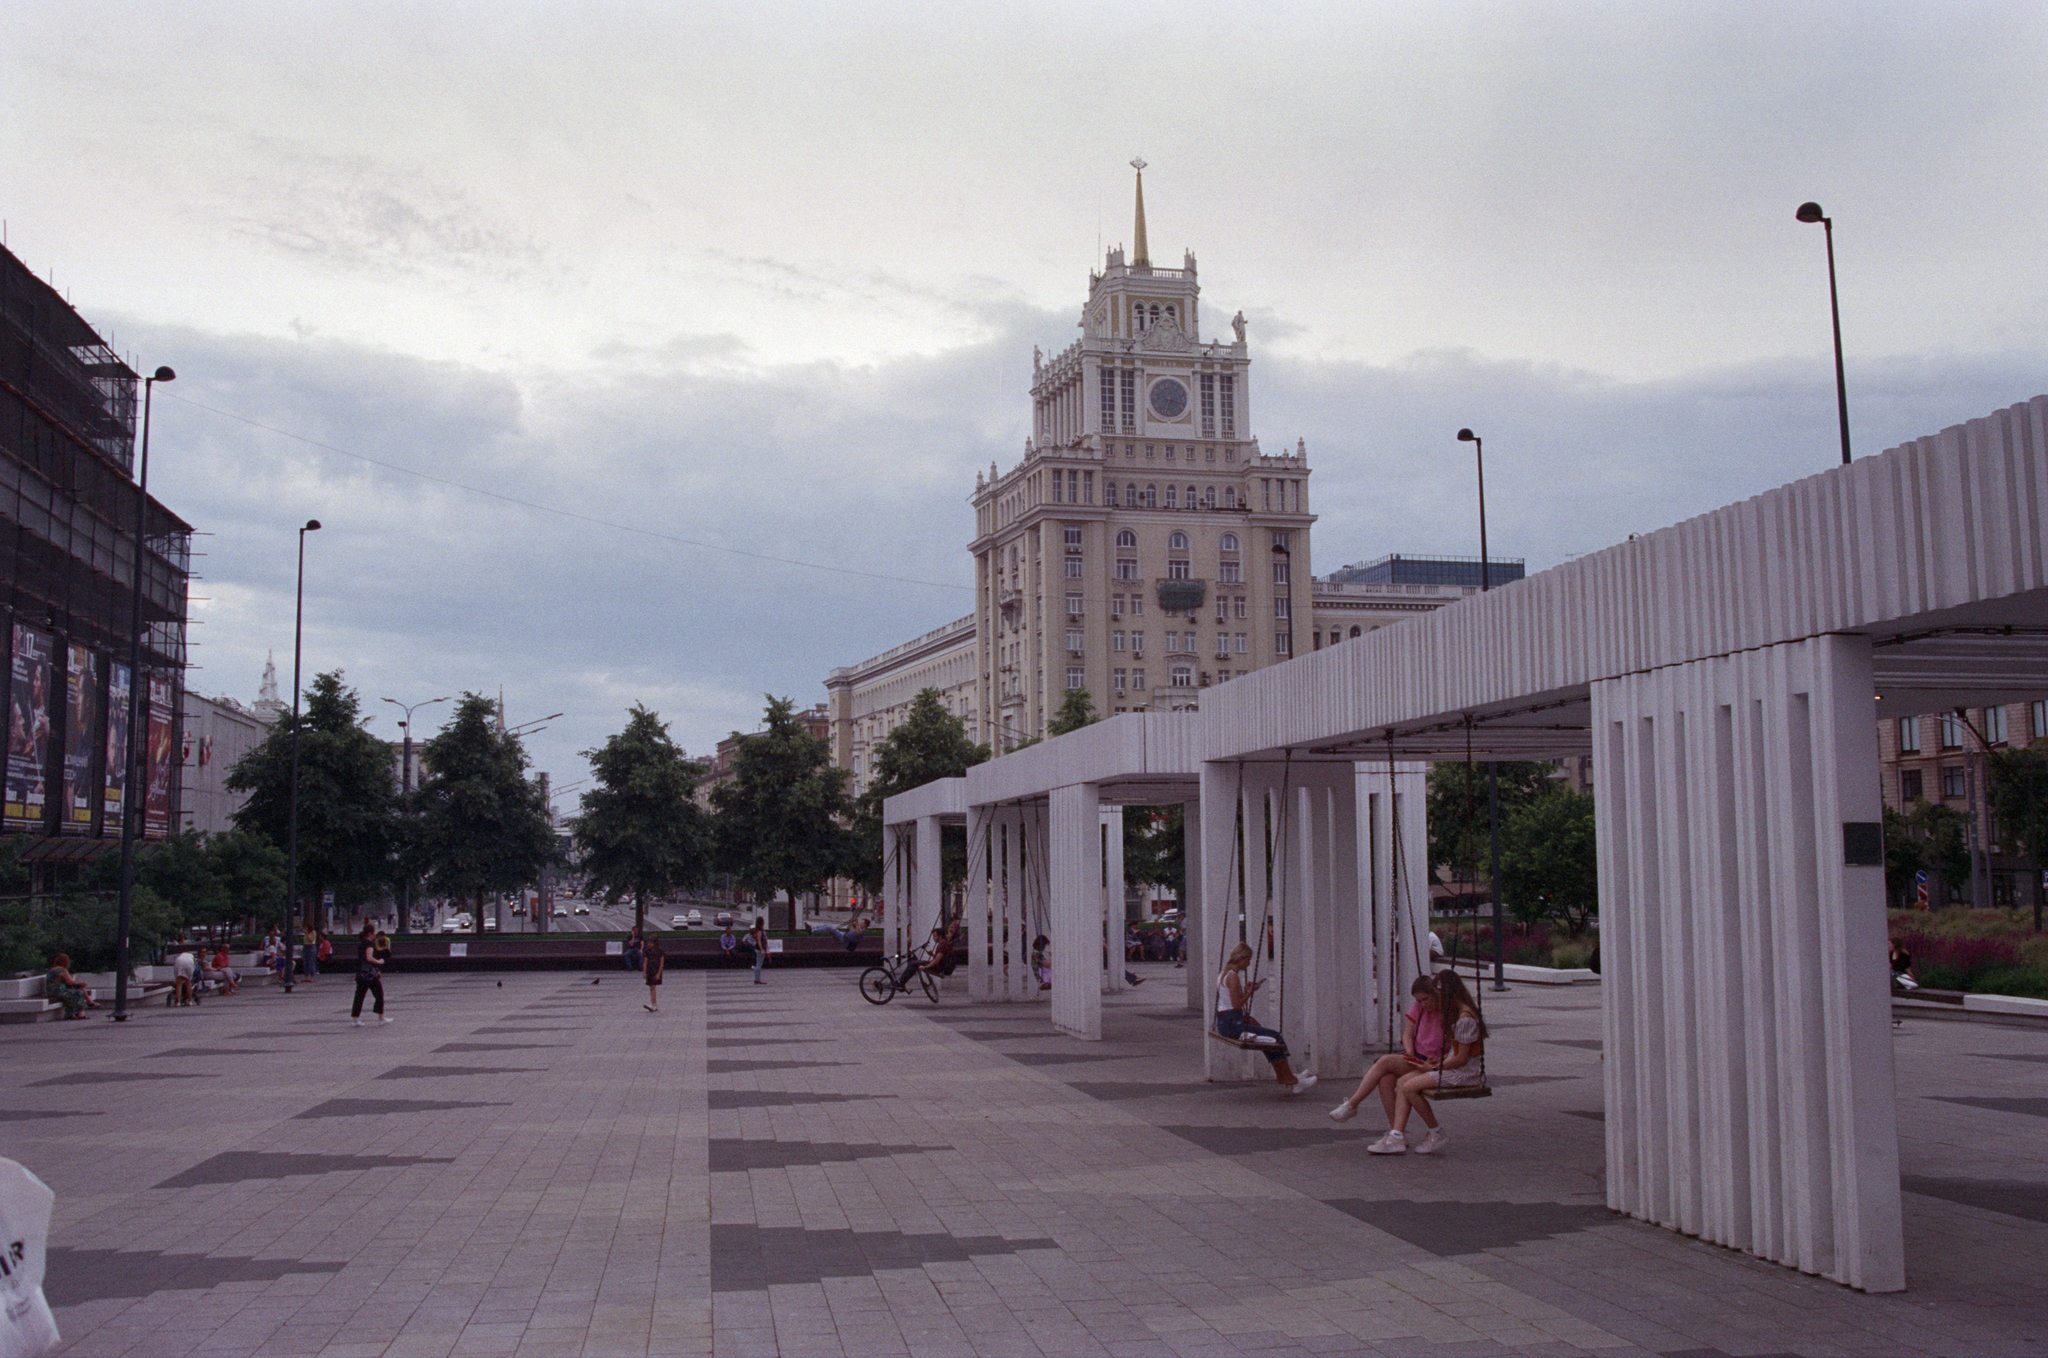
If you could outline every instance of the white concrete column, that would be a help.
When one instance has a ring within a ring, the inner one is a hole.
[[[1053,982],[1052,1019],[1058,1030],[1090,1042],[1101,1038],[1102,859],[1102,825],[1096,785],[1078,784],[1053,789],[1049,796],[1049,862]]]
[[[1361,859],[1364,965],[1358,979],[1366,1009],[1363,1019],[1366,1049],[1374,1053],[1398,1049],[1410,985],[1427,965],[1429,886],[1427,866],[1426,763],[1361,762],[1354,767],[1356,833]]]
[[[1102,879],[1101,894],[1105,958],[1102,983],[1105,992],[1120,993],[1128,988],[1125,981],[1123,849],[1123,807],[1107,806],[1100,810]]]
[[[884,923],[885,953],[896,954],[904,952],[904,941],[912,891],[912,864],[915,852],[915,836],[912,826],[897,824],[885,828],[885,878],[888,884]]]
[[[1868,1291],[1898,1290],[1904,1282],[1881,862],[1848,861],[1881,820],[1870,645],[1862,637],[1822,636],[1593,685],[1601,908],[1609,1206]]]
[[[913,946],[926,942],[939,921],[943,907],[942,825],[936,816],[920,816],[915,823],[915,851],[912,861],[912,906],[906,923]]]
[[[996,982],[1002,962],[1000,947],[1001,936],[995,916],[990,846],[991,808],[969,807],[967,825],[967,874],[965,888],[966,939],[968,948],[967,983],[970,1001],[986,1004],[995,998]]]

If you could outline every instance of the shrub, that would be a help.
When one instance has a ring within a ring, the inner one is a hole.
[[[1591,936],[1557,943],[1551,949],[1551,966],[1563,969],[1578,969],[1587,967],[1598,944],[1597,938]]]
[[[1980,979],[1989,973],[2019,969],[2023,964],[2015,945],[2006,939],[1977,937],[1948,937],[1919,933],[1901,933],[1901,944],[1913,955],[1915,976],[1921,985],[1935,989],[1966,991],[1981,989]]]
[[[2030,967],[1990,968],[1978,976],[1975,990],[1980,993],[2048,999],[2048,970]]]

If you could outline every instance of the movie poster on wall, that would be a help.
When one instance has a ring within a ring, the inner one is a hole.
[[[13,651],[10,674],[9,729],[4,808],[0,816],[8,830],[42,831],[45,825],[52,726],[52,681],[53,637],[17,623],[12,628]]]
[[[59,832],[69,835],[85,835],[91,832],[94,812],[93,802],[92,763],[98,732],[100,659],[86,647],[74,644],[67,647],[67,695],[64,743],[62,817]]]
[[[168,677],[152,674],[147,678],[147,769],[143,810],[143,833],[145,837],[160,838],[168,835],[171,827],[171,782],[177,762],[173,757],[174,715],[172,705],[172,683]]]
[[[116,662],[110,664],[104,764],[102,834],[120,835],[123,827],[122,817],[131,697],[132,669],[128,666]]]

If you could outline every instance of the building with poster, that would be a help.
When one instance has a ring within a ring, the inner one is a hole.
[[[1,675],[8,726],[0,833],[23,838],[23,857],[48,884],[51,865],[90,859],[119,843],[124,809],[124,752],[131,720],[138,721],[144,765],[138,830],[159,838],[180,825],[180,709],[186,657],[186,616],[191,527],[152,498],[146,502],[142,549],[136,550],[138,376],[61,296],[4,247],[0,249],[0,610],[7,662]],[[138,556],[141,560],[144,671],[139,710],[130,697],[131,614]]]
[[[232,830],[232,815],[248,800],[249,793],[229,791],[225,785],[229,772],[266,737],[273,720],[232,697],[212,697],[186,689],[181,712],[180,826],[185,830],[209,834]]]

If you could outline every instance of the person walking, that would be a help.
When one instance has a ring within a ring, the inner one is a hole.
[[[753,984],[765,984],[762,973],[765,960],[768,950],[768,941],[764,917],[757,916],[748,936],[749,943],[753,949]]]
[[[381,977],[382,966],[389,960],[389,943],[379,939],[374,923],[366,923],[357,941],[356,985],[351,1012],[352,1026],[363,1026],[362,1011],[365,995],[375,995],[374,1012],[379,1025],[392,1022],[385,1014],[385,998]]]
[[[658,995],[665,968],[665,957],[659,936],[653,934],[647,938],[643,950],[643,974],[649,993],[649,999],[643,1007],[649,1012],[658,1012]]]

